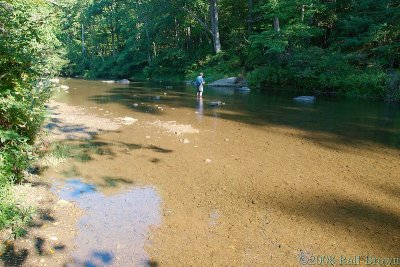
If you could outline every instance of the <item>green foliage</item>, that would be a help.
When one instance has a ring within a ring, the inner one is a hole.
[[[8,228],[11,229],[13,239],[14,238],[24,236],[26,233],[25,227],[31,222],[32,216],[35,211],[33,208],[22,208],[17,206],[14,202],[11,194],[9,191],[9,187],[2,187],[0,190],[0,229]]]
[[[383,97],[387,89],[386,74],[388,69],[400,67],[400,4],[396,1],[365,0],[353,1],[292,0],[282,1],[273,0],[263,1],[259,0],[245,1],[223,0],[218,1],[220,34],[223,52],[217,55],[213,54],[212,36],[210,32],[209,0],[148,0],[144,1],[122,0],[106,0],[100,1],[78,0],[67,2],[64,6],[65,18],[63,22],[65,30],[62,35],[71,63],[64,71],[69,75],[78,75],[90,78],[105,77],[109,78],[136,77],[148,79],[163,76],[176,76],[183,75],[192,78],[200,71],[206,73],[208,80],[246,73],[251,86],[263,88],[286,87],[304,90],[334,92],[349,95]],[[279,30],[274,23],[279,21]],[[251,11],[247,3],[252,3]],[[82,26],[84,39],[82,43]]]
[[[11,227],[16,237],[24,233],[23,227],[29,220],[31,211],[22,210],[17,207],[9,193],[9,188],[12,184],[21,182],[23,178],[23,171],[27,169],[35,154],[33,147],[37,134],[40,130],[46,114],[44,105],[51,95],[53,90],[49,79],[58,73],[62,65],[60,43],[56,37],[57,29],[57,13],[53,5],[44,0],[8,0],[0,2],[0,228]]]

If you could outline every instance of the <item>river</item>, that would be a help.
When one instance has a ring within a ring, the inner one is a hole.
[[[98,81],[68,79],[62,82],[71,88],[56,95],[56,101],[81,108],[85,112],[99,117],[128,122],[117,130],[104,131],[87,141],[64,141],[70,146],[78,150],[66,164],[46,171],[45,175],[54,181],[54,190],[61,198],[76,202],[86,213],[79,221],[73,256],[75,263],[87,266],[297,266],[301,263],[316,264],[317,255],[338,261],[359,256],[390,257],[398,257],[400,252],[400,112],[398,105],[359,99],[318,97],[314,103],[293,102],[294,92],[242,92],[224,88],[205,88],[203,99],[196,99],[193,86],[180,84],[134,82],[129,85],[108,84]],[[212,101],[221,101],[222,105],[217,107],[209,106]]]

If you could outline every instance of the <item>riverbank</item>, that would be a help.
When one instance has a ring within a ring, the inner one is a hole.
[[[13,202],[21,211],[26,211],[28,216],[25,225],[21,225],[20,236],[15,236],[11,228],[0,232],[2,243],[0,249],[0,260],[7,266],[63,266],[74,261],[72,254],[76,247],[75,238],[77,234],[77,221],[85,212],[75,203],[61,198],[59,194],[60,190],[55,185],[53,180],[49,177],[44,177],[43,172],[50,168],[59,168],[68,161],[71,156],[65,153],[65,148],[60,144],[69,140],[90,140],[101,131],[115,130],[119,128],[121,123],[112,122],[108,119],[95,116],[84,112],[82,108],[70,106],[52,100],[46,105],[50,115],[49,121],[45,124],[44,129],[35,145],[41,155],[32,168],[36,174],[25,172],[24,181],[20,184],[12,186],[11,191]]]

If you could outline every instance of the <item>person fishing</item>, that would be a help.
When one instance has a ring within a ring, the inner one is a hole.
[[[201,72],[198,77],[196,79],[195,84],[197,88],[197,92],[196,92],[198,97],[202,97],[203,89],[204,91],[203,87],[205,83],[204,76],[203,72],[202,74]]]

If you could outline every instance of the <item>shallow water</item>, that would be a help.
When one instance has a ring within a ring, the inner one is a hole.
[[[67,141],[74,156],[66,165],[48,171],[47,176],[55,178],[62,198],[77,202],[88,213],[79,221],[74,258],[77,264],[121,266],[212,266],[298,266],[298,258],[305,250],[309,254],[356,255],[368,253],[390,256],[400,250],[400,210],[398,205],[400,181],[400,105],[356,99],[352,100],[317,96],[316,103],[299,103],[292,100],[300,94],[289,92],[280,93],[255,91],[241,92],[226,88],[206,88],[203,99],[197,99],[193,87],[180,84],[152,83],[133,83],[129,85],[105,84],[100,81],[70,80],[64,81],[71,89],[57,95],[57,101],[84,108],[83,112],[116,121],[129,117],[136,121],[117,130],[104,131],[89,141]],[[209,103],[220,100],[224,105],[212,108]]]
[[[396,104],[360,99],[347,99],[336,97],[329,97],[317,96],[316,103],[300,103],[292,100],[301,93],[291,92],[262,92],[254,90],[250,92],[237,91],[230,88],[206,88],[202,101],[195,98],[195,88],[190,85],[174,84],[171,90],[168,83],[148,83],[136,82],[129,85],[121,85],[105,84],[98,81],[69,80],[65,83],[71,87],[70,94],[59,95],[59,99],[73,105],[92,106],[113,105],[110,111],[114,115],[122,116],[128,113],[128,109],[136,112],[149,113],[162,117],[166,114],[155,106],[167,106],[171,108],[188,108],[196,112],[196,119],[200,121],[203,116],[213,117],[253,125],[264,125],[289,127],[306,131],[331,134],[337,137],[337,141],[348,143],[376,143],[395,148],[400,148],[400,105]],[[226,105],[219,109],[209,107],[209,103],[213,101],[222,101]],[[192,123],[196,122],[194,117]],[[330,140],[320,140],[328,142]],[[134,106],[135,102],[138,106]]]

